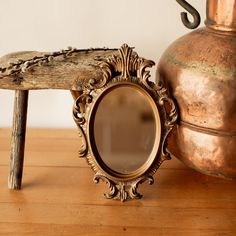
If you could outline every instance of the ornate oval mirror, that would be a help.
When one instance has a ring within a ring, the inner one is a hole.
[[[91,80],[85,83],[81,94],[75,102],[73,111],[74,119],[79,129],[83,142],[79,153],[81,157],[86,157],[88,163],[95,172],[94,180],[97,184],[101,178],[108,184],[110,192],[104,195],[108,198],[124,200],[143,197],[137,191],[138,185],[146,181],[153,183],[153,175],[164,160],[171,158],[166,148],[166,140],[177,119],[177,114],[174,102],[169,97],[166,89],[162,86],[149,81],[149,72],[145,69],[154,65],[154,62],[140,58],[128,45],[123,45],[118,54],[110,57],[100,63],[103,72],[103,76],[99,81]]]
[[[150,156],[154,157],[160,142],[161,126],[159,113],[152,99],[146,91],[138,86],[132,84],[124,83],[121,85],[116,85],[109,88],[97,100],[95,107],[91,116],[95,119],[91,125],[92,133],[91,137],[94,137],[94,150],[101,163],[111,170],[120,174],[126,175],[141,171],[143,169],[150,163]]]

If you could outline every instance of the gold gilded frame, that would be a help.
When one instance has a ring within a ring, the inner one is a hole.
[[[165,160],[170,159],[170,155],[167,149],[167,137],[176,122],[178,117],[175,104],[169,96],[165,87],[161,84],[155,84],[149,80],[150,72],[145,69],[156,64],[152,61],[141,58],[128,45],[124,44],[119,50],[119,54],[110,57],[100,63],[103,73],[103,77],[97,81],[92,79],[87,83],[83,85],[82,93],[75,101],[73,109],[73,117],[79,129],[79,133],[82,139],[82,145],[79,152],[79,157],[85,157],[88,163],[95,173],[94,182],[97,183],[101,180],[105,181],[108,185],[109,189],[109,193],[104,194],[106,198],[113,199],[118,199],[122,201],[129,199],[138,199],[143,196],[137,191],[138,185],[148,180],[151,185],[154,181],[153,176],[161,164]],[[114,89],[123,86],[127,86],[139,90],[148,100],[153,109],[156,125],[160,125],[160,129],[156,129],[156,136],[153,149],[147,161],[137,170],[127,174],[119,173],[108,167],[103,161],[97,150],[94,138],[94,120],[96,112],[100,102],[105,95]]]

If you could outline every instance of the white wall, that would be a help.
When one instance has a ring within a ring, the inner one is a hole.
[[[180,36],[189,31],[182,25],[179,14],[183,9],[177,4],[175,0],[0,0],[0,56],[12,52],[26,50],[51,51],[59,50],[68,46],[80,48],[99,47],[119,47],[124,43],[135,47],[140,56],[153,60],[157,62],[161,54],[170,43]],[[69,91],[62,91],[45,90],[30,92],[28,118],[28,126],[35,127],[74,127],[74,124],[71,113],[73,102]],[[6,127],[11,126],[14,92],[12,91],[0,90],[0,127]],[[198,9],[203,19],[205,18],[205,1],[201,0],[193,0],[188,1]]]

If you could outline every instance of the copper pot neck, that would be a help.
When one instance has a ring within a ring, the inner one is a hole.
[[[207,18],[205,22],[206,26],[214,30],[224,31],[229,32],[236,33],[236,0],[207,0]]]

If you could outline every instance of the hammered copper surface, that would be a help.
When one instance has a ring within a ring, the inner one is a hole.
[[[171,92],[177,101],[179,107],[180,117],[179,124],[171,136],[169,148],[173,154],[189,166],[198,170],[204,173],[216,176],[231,178],[236,178],[236,0],[207,0],[207,14],[206,27],[194,31],[184,36],[176,41],[166,50],[159,63],[157,77],[163,79],[168,86]]]

